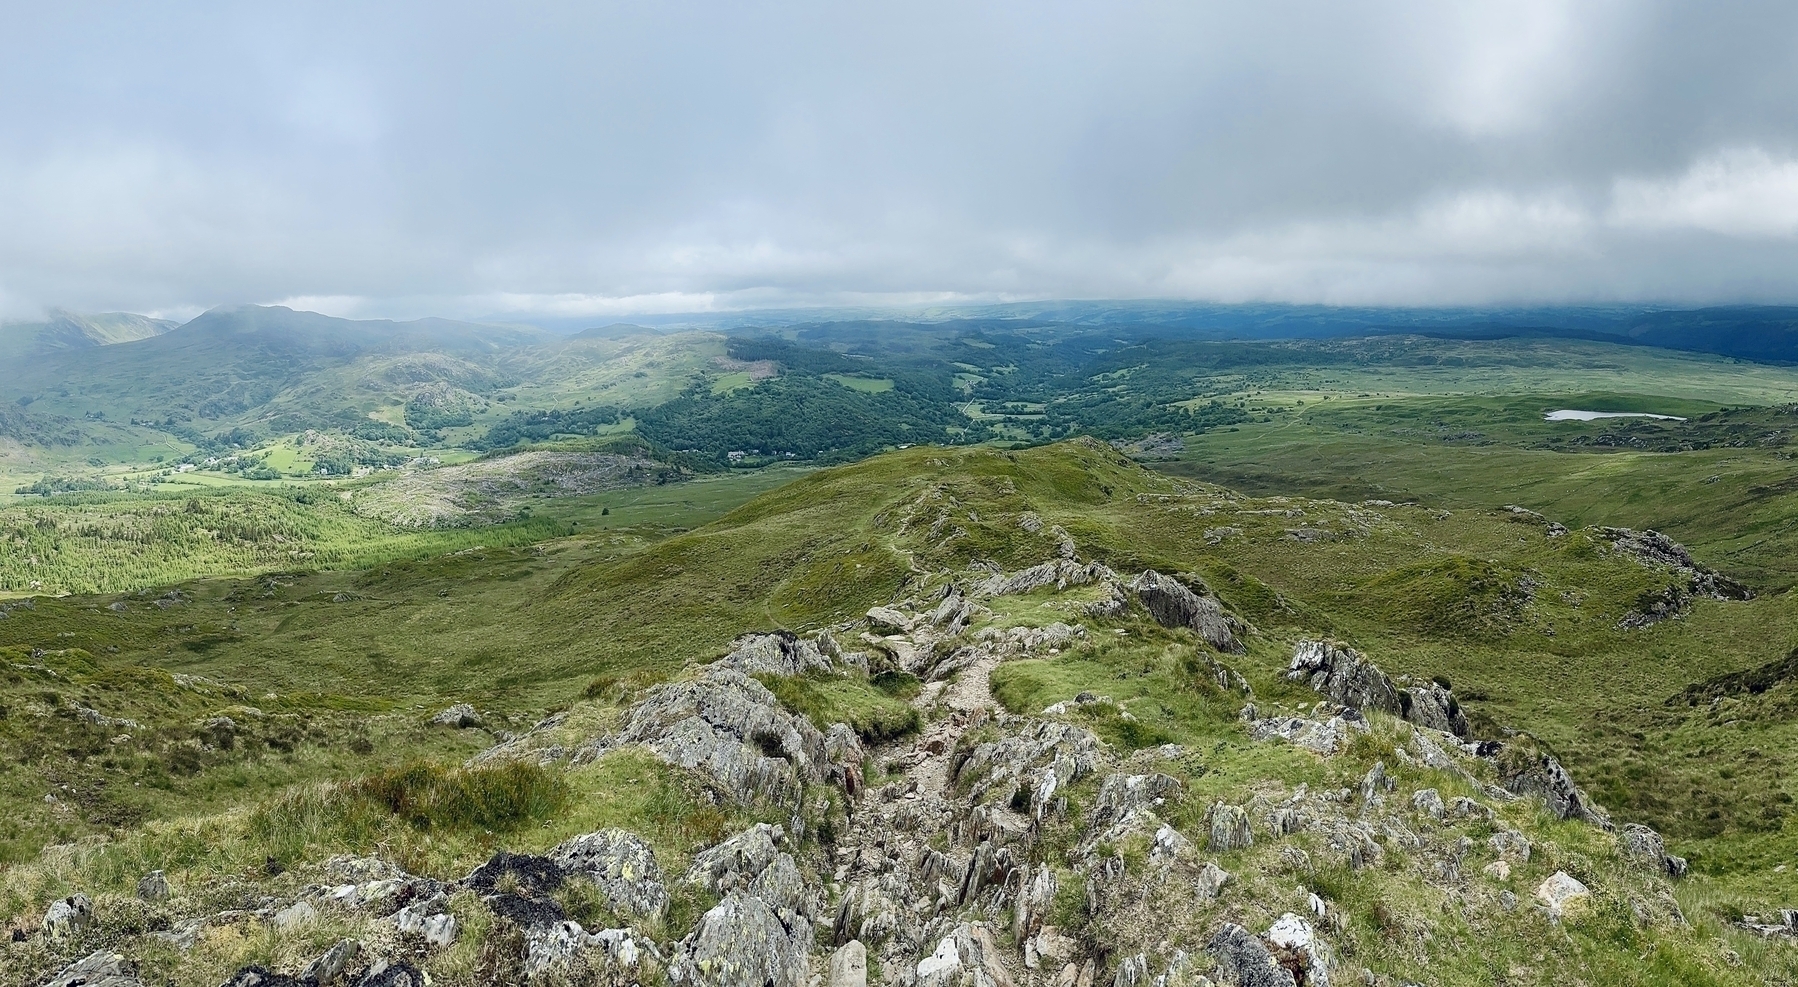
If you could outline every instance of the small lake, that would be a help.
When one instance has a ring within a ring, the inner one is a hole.
[[[1615,418],[1645,418],[1661,420],[1686,421],[1686,418],[1675,416],[1645,413],[1605,412],[1564,409],[1545,413],[1545,420],[1550,422],[1571,421],[1588,421]]]

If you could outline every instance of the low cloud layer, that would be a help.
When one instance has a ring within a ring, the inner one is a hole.
[[[46,306],[184,313],[229,302],[281,302],[351,315],[530,313],[593,317],[803,304],[921,305],[1031,298],[1170,297],[1368,304],[1798,301],[1798,9],[1788,5],[1512,1],[1492,4],[1344,3],[380,5],[156,5],[132,11],[55,4],[10,14],[0,41],[0,315],[25,316]]]

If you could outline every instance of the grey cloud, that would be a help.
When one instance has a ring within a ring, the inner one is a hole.
[[[0,309],[15,315],[40,306],[179,311],[225,302],[303,300],[345,314],[597,313],[759,306],[1068,297],[1157,297],[1413,304],[1560,300],[1798,300],[1798,8],[1773,3],[1271,3],[616,4],[146,5],[136,9],[10,4],[0,42]]]

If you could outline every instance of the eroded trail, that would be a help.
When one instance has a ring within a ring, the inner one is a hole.
[[[910,766],[904,770],[909,791],[939,798],[947,794],[951,772],[951,759],[966,729],[991,719],[997,710],[988,677],[1001,660],[995,655],[983,655],[958,671],[953,680],[930,682],[912,702],[928,725],[921,739],[892,743],[876,748],[873,753],[885,763]]]

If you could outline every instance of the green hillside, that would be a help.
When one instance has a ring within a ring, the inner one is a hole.
[[[1126,575],[1147,568],[1190,574],[1251,627],[1237,667],[1263,702],[1287,708],[1303,696],[1279,677],[1296,640],[1323,637],[1355,645],[1393,674],[1450,681],[1480,737],[1535,737],[1619,820],[1653,824],[1692,870],[1674,889],[1692,932],[1603,917],[1545,937],[1537,924],[1482,944],[1451,933],[1414,953],[1383,943],[1382,923],[1437,922],[1433,893],[1396,870],[1313,878],[1311,886],[1365,921],[1364,960],[1393,970],[1434,963],[1446,982],[1473,982],[1490,961],[1511,963],[1517,982],[1546,983],[1560,963],[1586,982],[1742,982],[1706,943],[1722,940],[1749,972],[1778,976],[1790,960],[1727,923],[1783,906],[1798,845],[1790,817],[1797,782],[1781,752],[1798,742],[1788,655],[1798,644],[1798,616],[1784,592],[1742,600],[1691,599],[1676,617],[1637,629],[1628,619],[1667,584],[1668,571],[1626,555],[1596,528],[1557,533],[1544,518],[1497,509],[1350,503],[1281,495],[1257,498],[1149,470],[1103,444],[1086,440],[1025,450],[916,448],[800,477],[689,532],[645,539],[619,510],[538,546],[474,548],[362,570],[203,580],[160,593],[36,600],[7,607],[0,634],[10,664],[0,728],[14,757],[1,771],[9,909],[27,913],[80,877],[37,853],[44,844],[109,833],[114,846],[84,865],[128,883],[145,867],[177,868],[185,881],[262,858],[243,818],[305,860],[392,844],[411,867],[452,878],[480,861],[500,837],[473,838],[449,824],[430,842],[399,820],[289,832],[278,792],[294,782],[354,778],[421,757],[456,762],[485,734],[428,729],[422,717],[452,702],[472,702],[493,729],[521,730],[547,713],[566,712],[558,731],[603,729],[648,686],[722,654],[745,631],[844,629],[872,606],[1055,558],[1069,538],[1080,555]],[[1334,768],[1250,744],[1228,700],[1190,676],[1192,641],[1138,616],[1090,617],[1091,590],[1053,591],[991,601],[997,627],[1083,623],[1092,643],[993,669],[992,694],[1019,715],[1090,692],[1115,698],[1129,719],[1093,720],[1101,738],[1125,751],[1172,742],[1207,750],[1208,771],[1181,774],[1202,798],[1242,799],[1257,784],[1350,784],[1380,751],[1377,742]],[[1621,888],[1600,829],[1513,814],[1548,863]],[[811,716],[904,726],[855,688],[771,681]],[[680,778],[625,757],[566,775],[583,800],[619,791],[620,771],[680,802]],[[595,824],[590,802],[553,800],[543,807],[541,847]],[[625,801],[603,818],[654,833],[671,855],[694,831],[667,829],[650,805]],[[230,849],[211,863],[178,850],[181,832],[210,833]],[[232,743],[185,743],[221,715],[234,723]],[[1639,966],[1643,948],[1666,966]]]
[[[21,321],[0,322],[0,358],[19,361],[67,350],[78,350],[154,337],[175,328],[179,323],[130,313],[103,313],[87,315],[54,309],[47,319],[39,322]]]

